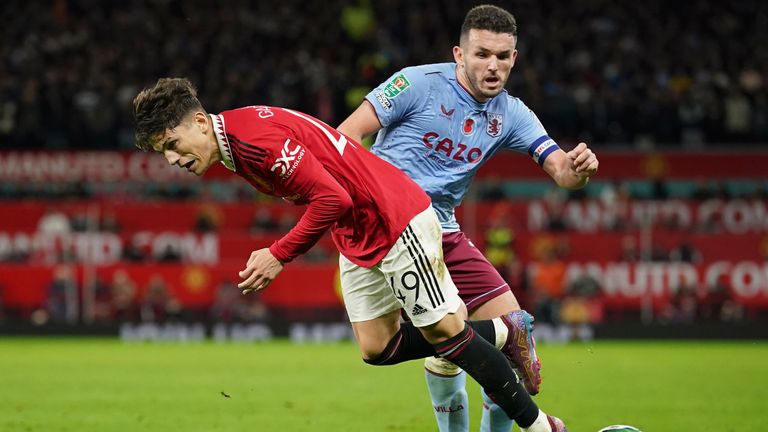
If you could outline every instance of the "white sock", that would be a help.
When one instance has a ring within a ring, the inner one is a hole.
[[[507,341],[509,329],[503,322],[500,318],[493,318],[492,321],[494,325],[495,333],[495,345],[497,349],[501,349]]]
[[[552,432],[551,428],[548,421],[547,416],[543,411],[539,410],[539,413],[537,418],[532,425],[526,428],[521,428],[521,432]]]

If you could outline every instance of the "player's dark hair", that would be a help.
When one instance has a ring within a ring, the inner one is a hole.
[[[466,15],[461,28],[460,38],[466,37],[471,29],[482,30],[486,30],[497,33],[507,33],[512,34],[515,38],[517,35],[517,29],[516,20],[511,13],[497,6],[485,4],[473,7]]]
[[[202,106],[197,97],[197,90],[187,78],[160,78],[154,86],[146,88],[139,93],[133,100],[133,112],[136,123],[135,143],[138,148],[147,151],[152,150],[152,145],[154,141],[164,134],[166,130],[177,127],[189,112],[195,110],[203,110]]]

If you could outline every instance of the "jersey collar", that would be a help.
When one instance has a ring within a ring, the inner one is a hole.
[[[221,162],[225,167],[234,172],[236,171],[229,143],[225,131],[224,117],[220,115],[210,114],[214,132],[222,159]]]
[[[481,111],[485,111],[489,107],[490,103],[495,97],[489,99],[483,103],[478,102],[469,92],[469,91],[460,84],[457,76],[456,75],[456,66],[454,62],[454,68],[453,79],[449,80],[458,94],[460,98],[469,104],[473,109]]]

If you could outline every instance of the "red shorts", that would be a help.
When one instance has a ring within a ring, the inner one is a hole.
[[[452,279],[458,290],[461,297],[470,313],[483,304],[494,298],[499,296],[510,290],[509,286],[493,266],[462,232],[443,233],[442,241],[443,245],[444,260]]]

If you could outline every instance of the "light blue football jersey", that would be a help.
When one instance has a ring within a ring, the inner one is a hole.
[[[455,63],[442,63],[405,68],[369,93],[365,98],[374,106],[382,127],[371,150],[377,155],[398,167],[406,173],[428,193],[445,232],[459,231],[454,210],[462,201],[477,170],[500,149],[509,149],[520,152],[526,152],[540,165],[558,146],[549,136],[535,115],[523,102],[504,91],[484,103],[477,102],[456,80]]]

